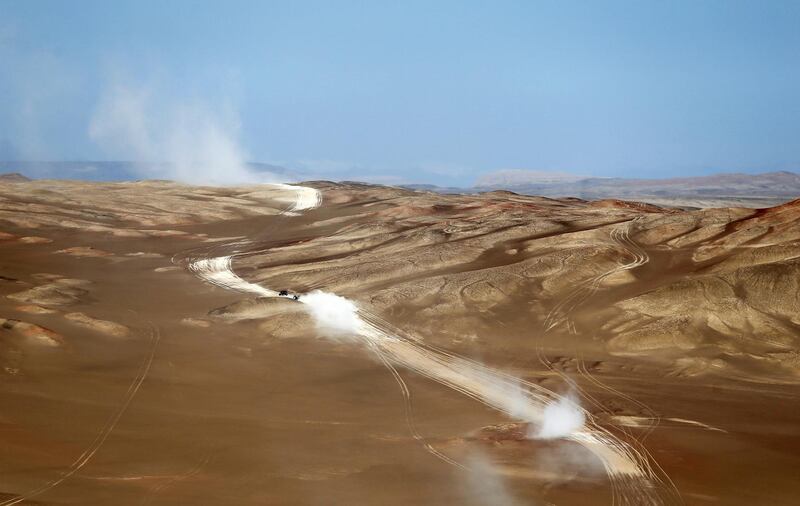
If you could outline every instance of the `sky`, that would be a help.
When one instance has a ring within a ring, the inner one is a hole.
[[[800,169],[800,2],[794,1],[475,1],[225,1],[76,1],[0,0],[0,160],[124,160],[179,163],[187,178],[201,162],[218,178],[244,176],[233,167],[243,160],[270,163],[330,179],[359,179],[391,183],[471,184],[478,175],[500,169],[555,171],[598,176],[658,177]]]

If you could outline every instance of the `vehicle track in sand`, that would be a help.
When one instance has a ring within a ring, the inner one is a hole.
[[[622,226],[614,226],[609,234],[611,238],[631,259],[627,262],[617,262],[616,266],[585,281],[573,290],[549,312],[544,323],[544,331],[548,332],[561,324],[565,324],[568,334],[577,335],[577,329],[574,323],[569,317],[571,313],[592,296],[596,294],[603,282],[611,276],[621,272],[632,270],[642,266],[650,261],[650,255],[631,238],[631,232],[639,218],[635,218]],[[587,367],[583,358],[576,348],[575,353],[577,363],[576,370],[581,377],[613,396],[628,402],[650,415],[642,420],[640,427],[644,429],[644,433],[638,435],[629,430],[626,426],[618,425],[618,429],[634,442],[648,461],[653,463],[662,481],[669,484],[670,494],[676,501],[680,501],[680,496],[670,479],[648,451],[644,447],[644,441],[660,424],[661,418],[651,407],[604,383],[593,375]],[[572,389],[577,395],[600,411],[610,415],[605,406],[598,399],[579,388],[576,382],[564,373],[555,369],[552,363],[544,354],[542,348],[537,348],[537,354],[541,363],[552,372],[558,374]]]
[[[414,422],[410,390],[396,369],[400,366],[450,388],[503,413],[512,418],[536,424],[542,422],[546,406],[565,398],[537,384],[523,380],[470,359],[426,344],[396,328],[366,309],[353,306],[358,324],[353,337],[363,342],[392,374],[399,386],[404,400],[407,424],[412,435],[429,453],[449,464],[465,468],[426,442],[419,433]],[[660,472],[652,467],[647,452],[621,440],[597,423],[589,412],[581,408],[587,422],[582,429],[562,437],[584,447],[601,462],[609,479],[613,505],[660,505],[672,502],[675,497],[671,484],[665,483]],[[246,281],[235,274],[232,265],[233,254],[219,257],[201,256],[186,257],[186,268],[211,284],[261,297],[279,297],[277,292]],[[576,290],[561,307],[568,312],[596,291],[603,280],[615,272],[631,269],[646,262],[649,257],[629,239],[629,227],[612,230],[612,236],[618,243],[630,246],[634,259],[588,281],[581,288],[589,293]],[[299,202],[320,204],[321,197],[311,198],[308,188],[297,189]],[[553,310],[550,318],[551,328],[566,320],[561,312]],[[302,211],[302,205],[295,204],[288,212]],[[228,246],[241,246],[242,240]],[[218,245],[214,250],[224,249],[225,245]],[[299,302],[308,303],[301,294]]]
[[[650,259],[648,254],[630,238],[630,232],[638,218],[621,227],[613,227],[609,235],[623,251],[632,256],[631,262],[619,263],[614,267],[583,282],[576,287],[563,299],[552,308],[545,319],[544,324],[545,331],[549,331],[562,324],[566,325],[569,333],[576,334],[577,330],[574,324],[569,318],[569,314],[576,308],[597,292],[603,282],[612,275],[637,268],[647,263]]]
[[[75,459],[61,475],[35,489],[0,502],[0,506],[11,506],[41,495],[53,489],[73,476],[90,462],[90,461],[101,448],[116,427],[136,396],[148,374],[154,360],[157,347],[161,338],[159,329],[150,322],[150,336],[148,353],[143,359],[137,372],[124,395],[121,403],[109,418],[107,422],[100,430],[93,441],[88,445],[80,456]]]

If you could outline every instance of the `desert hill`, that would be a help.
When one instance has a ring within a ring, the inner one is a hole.
[[[471,503],[462,486],[473,474],[443,462],[439,454],[469,469],[477,459],[496,463],[490,476],[532,503],[609,504],[619,491],[584,453],[568,453],[551,442],[530,440],[520,422],[409,369],[388,367],[361,343],[325,336],[296,301],[225,289],[240,284],[306,295],[318,289],[344,296],[421,348],[466,363],[478,362],[526,383],[565,393],[578,390],[581,404],[608,431],[645,449],[687,504],[756,504],[767,496],[771,504],[794,504],[798,459],[796,393],[800,375],[800,200],[760,209],[738,207],[685,210],[614,198],[598,200],[529,196],[507,191],[449,195],[365,184],[312,181],[303,184],[320,191],[322,204],[299,212],[291,189],[272,186],[205,187],[158,181],[115,183],[19,179],[0,184],[0,397],[5,405],[0,442],[15,457],[0,464],[7,501],[66,476],[53,491],[36,492],[40,503],[101,502],[112,493],[118,505],[163,500],[177,504],[219,497],[221,503],[240,504],[277,496],[284,503],[302,503],[311,495],[343,504]],[[203,280],[190,268],[198,259],[229,259],[230,267]],[[677,504],[665,493],[657,504]]]
[[[0,182],[23,182],[30,181],[30,179],[17,172],[8,173],[0,174]]]
[[[440,188],[430,185],[409,185],[410,188],[447,193],[479,193],[500,189],[508,190],[521,194],[557,197],[577,197],[590,200],[613,198],[643,201],[659,205],[690,208],[727,207],[746,207],[755,208],[775,206],[800,196],[800,177],[797,173],[784,171],[755,174],[728,174],[724,173],[706,176],[659,179],[612,178],[589,177],[556,172],[517,170],[505,170],[483,174],[471,188]]]

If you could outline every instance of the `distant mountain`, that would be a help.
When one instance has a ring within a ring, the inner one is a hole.
[[[19,173],[13,172],[15,173],[8,173],[0,174],[0,182],[24,182],[32,180]]]
[[[419,191],[423,191],[440,193],[451,194],[459,194],[472,193],[472,190],[467,188],[449,187],[442,187],[430,184],[407,184],[405,185],[400,185],[400,187],[412,190]]]
[[[64,161],[48,162],[26,161],[0,161],[0,172],[7,171],[12,171],[33,179],[73,179],[95,181],[125,181],[154,178],[167,178],[171,167],[166,163],[137,163],[125,161]],[[283,167],[260,163],[247,163],[248,168],[256,172],[271,173],[286,177],[287,180],[296,179],[291,171]]]
[[[529,184],[555,184],[579,181],[587,177],[563,172],[558,172],[527,170],[509,169],[495,171],[482,175],[476,182],[476,187],[504,187],[517,186]]]
[[[559,172],[516,170],[502,170],[482,175],[473,187],[440,187],[428,184],[410,184],[401,186],[412,190],[454,194],[465,194],[501,190],[506,190],[521,194],[549,197],[574,197],[587,200],[618,199],[681,207],[769,207],[800,197],[800,174],[784,171],[757,174],[725,173],[706,176],[659,179],[588,177]],[[0,176],[0,182],[23,181],[29,178],[75,179],[95,181],[125,181],[149,178],[169,178],[169,164],[135,164],[131,162],[102,162],[80,161],[76,162],[0,162],[0,173],[10,173]],[[276,174],[288,181],[308,179],[302,175],[280,166],[250,162],[248,166],[252,171]]]
[[[638,196],[767,196],[771,197],[782,196],[791,197],[800,195],[800,175],[786,171],[757,174],[718,174],[709,176],[657,179],[602,178],[585,177],[568,180],[558,177],[547,178],[537,171],[516,171],[513,181],[509,181],[505,170],[482,177],[475,186],[479,189],[505,189],[521,193],[534,193],[546,196],[574,196],[584,198],[596,198]]]
[[[440,188],[430,185],[407,185],[406,188],[444,193],[473,193],[500,190],[506,190],[521,194],[551,197],[575,197],[588,200],[595,200],[612,198],[686,207],[769,207],[800,197],[800,174],[784,171],[757,174],[725,173],[706,176],[659,179],[608,178],[572,176],[568,174],[517,170],[513,171],[499,171],[482,176],[472,188]]]

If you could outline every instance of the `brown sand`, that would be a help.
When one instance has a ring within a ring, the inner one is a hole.
[[[2,185],[4,240],[0,245],[0,317],[10,324],[0,344],[0,452],[0,504],[33,491],[29,504],[503,504],[611,504],[613,491],[592,457],[569,445],[529,440],[519,423],[454,391],[401,369],[412,396],[411,420],[424,441],[470,469],[454,468],[435,458],[410,434],[406,408],[394,377],[358,343],[321,339],[308,317],[289,301],[259,301],[203,282],[169,261],[240,251],[233,264],[239,276],[268,287],[303,292],[319,288],[350,297],[412,336],[561,392],[573,380],[584,394],[583,405],[620,437],[641,441],[687,504],[795,505],[800,454],[798,326],[800,310],[800,202],[768,210],[718,209],[685,212],[614,201],[591,204],[575,199],[555,200],[495,192],[478,196],[445,196],[363,185],[314,184],[324,192],[323,206],[298,216],[281,216],[281,196],[258,188],[202,188],[155,182],[122,184],[33,182]],[[130,329],[125,340],[97,330],[96,321]],[[43,346],[25,336],[52,335],[59,346]],[[53,242],[33,244],[13,239],[35,235]],[[109,255],[67,255],[58,251],[105,252]]]

